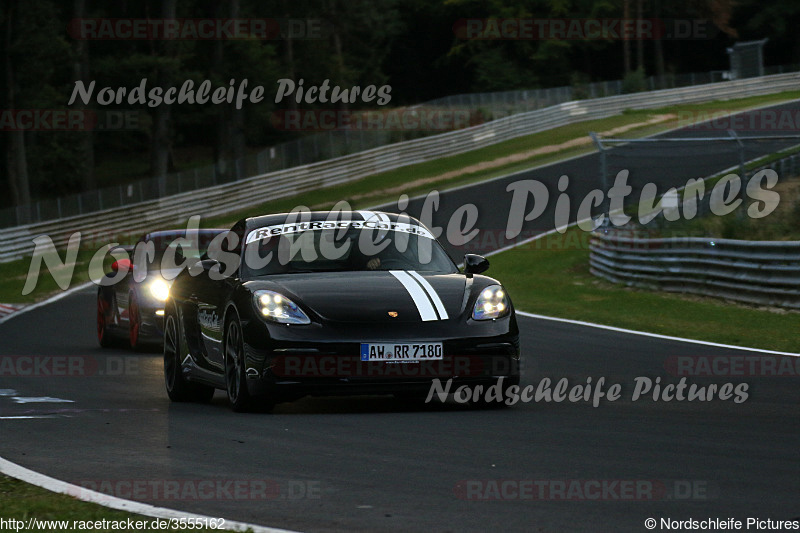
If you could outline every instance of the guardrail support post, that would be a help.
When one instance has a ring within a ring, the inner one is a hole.
[[[609,187],[608,187],[607,164],[607,159],[606,150],[599,136],[594,132],[589,132],[591,139],[598,148],[600,160],[600,176],[602,188],[605,198],[603,211],[605,215],[603,222],[603,226],[607,226],[610,225],[610,198],[608,198]]]
[[[734,130],[730,129],[726,132],[736,141],[738,146],[739,164],[739,169],[740,175],[744,185],[746,186],[747,179],[745,163],[744,144]]]
[[[739,172],[742,183],[741,195],[743,199],[746,199],[746,191],[748,182],[748,178],[746,172],[745,160],[744,145],[742,141],[733,129],[728,129],[727,132],[736,142],[738,146],[739,166]],[[739,218],[744,218],[744,212],[740,210]]]

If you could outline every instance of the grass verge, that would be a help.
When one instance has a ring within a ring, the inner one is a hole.
[[[550,316],[585,321],[634,330],[735,345],[790,352],[798,352],[796,333],[798,313],[769,310],[724,302],[716,299],[636,289],[602,280],[592,275],[589,270],[589,234],[573,226],[564,235],[554,234],[492,256],[488,274],[503,281],[517,309]]]
[[[631,329],[730,344],[786,351],[797,351],[793,333],[797,314],[784,314],[729,304],[710,299],[642,291],[608,283],[591,276],[588,265],[588,234],[574,227],[564,235],[547,237],[493,256],[491,274],[503,280],[511,293],[518,309],[552,316],[596,322]],[[341,199],[349,200],[354,209],[395,200],[400,193],[414,195],[480,181],[591,152],[591,145],[580,145],[471,171],[481,163],[584,137],[588,131],[604,131],[644,122],[656,114],[696,113],[724,111],[732,112],[800,98],[800,90],[772,95],[655,110],[633,111],[605,119],[583,122],[515,139],[470,152],[385,172],[351,183],[274,201],[224,217],[204,220],[205,227],[227,226],[240,217],[258,213],[287,211],[300,204],[323,209]],[[138,517],[49,492],[0,475],[0,517],[22,519],[34,516],[41,519],[76,520],[125,520]],[[21,296],[30,260],[24,259],[0,265],[0,303],[27,303],[42,299],[59,290],[51,276],[41,276],[36,290],[28,296]],[[676,119],[627,130],[626,137],[642,137],[656,134],[681,125]],[[92,250],[79,254],[72,285],[88,280],[86,269]]]
[[[61,524],[50,527],[42,524],[29,530],[36,531],[88,531],[107,532],[127,530],[128,520],[135,522],[145,522],[149,526],[153,524],[154,518],[113,510],[96,504],[84,502],[72,497],[51,492],[46,490],[0,474],[0,519],[7,520],[11,519],[24,522],[19,531],[27,529],[29,519],[34,518],[40,521],[56,521]],[[182,527],[176,522],[176,528],[161,528],[149,527],[137,529],[155,531],[159,530],[207,532],[216,531],[229,531],[222,529],[193,529],[189,527]],[[83,528],[81,522],[90,522],[101,527]],[[116,528],[111,523],[125,523],[126,527]],[[0,529],[15,530],[14,526]],[[103,520],[108,527],[103,528]]]
[[[593,152],[595,148],[588,140],[588,131],[606,132],[636,124],[641,125],[625,132],[627,138],[647,137],[695,122],[713,118],[715,113],[734,113],[748,109],[800,99],[800,90],[731,100],[674,106],[666,108],[642,110],[628,110],[621,114],[607,118],[580,122],[542,132],[520,137],[476,150],[423,163],[410,165],[364,178],[357,181],[314,191],[290,198],[276,200],[222,217],[213,217],[205,222],[209,227],[230,224],[241,218],[255,213],[284,212],[298,205],[304,205],[323,210],[334,205],[338,200],[347,200],[356,208],[396,201],[400,194],[417,195],[426,193],[433,189],[444,189],[477,182]],[[557,146],[581,138],[587,143],[544,154],[539,154],[488,169],[468,171],[483,163],[499,160],[547,146]],[[646,124],[653,116],[673,114],[675,118],[654,124]]]
[[[602,132],[639,125],[625,132],[626,137],[645,137],[686,125],[684,117],[711,118],[714,113],[723,112],[730,113],[800,98],[800,90],[775,94],[649,110],[632,110],[613,117],[582,122],[514,139],[458,155],[412,165],[370,176],[354,182],[308,192],[292,197],[279,199],[219,217],[210,217],[202,221],[203,227],[229,227],[239,218],[265,213],[286,212],[300,204],[323,210],[332,206],[339,200],[347,200],[353,208],[361,208],[395,201],[400,194],[416,195],[481,181],[592,152],[592,144],[583,144],[515,160],[504,164],[501,159],[530,153],[538,148],[557,146],[578,139],[587,139],[587,131]],[[35,291],[23,297],[22,292],[31,259],[22,259],[0,265],[0,303],[32,303],[58,292],[58,287],[49,275],[42,276]],[[72,285],[89,280],[86,270],[93,251],[86,251],[79,256]],[[680,117],[654,124],[646,124],[653,116],[671,114]],[[487,168],[477,169],[481,164],[500,160],[500,164]],[[109,235],[109,240],[119,240],[125,244],[125,239]]]

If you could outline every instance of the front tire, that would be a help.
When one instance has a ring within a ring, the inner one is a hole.
[[[110,348],[113,344],[113,336],[108,323],[108,314],[109,308],[113,309],[112,304],[105,300],[102,288],[98,290],[97,303],[97,335],[99,345],[103,348]]]
[[[237,412],[246,412],[252,408],[253,402],[248,389],[246,379],[243,338],[241,325],[237,315],[228,321],[225,337],[225,380],[228,397],[233,410]]]
[[[129,339],[130,347],[135,351],[142,351],[142,344],[140,339],[141,319],[136,291],[129,294],[128,307],[129,329]]]
[[[193,402],[206,403],[210,401],[215,391],[213,387],[188,382],[183,375],[182,370],[180,335],[176,314],[170,311],[165,318],[164,349],[164,374],[167,393],[172,402]]]

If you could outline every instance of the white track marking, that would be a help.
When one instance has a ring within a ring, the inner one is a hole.
[[[0,304],[0,318],[4,318],[20,310],[25,304]]]
[[[459,185],[439,191],[440,195],[446,193],[478,186],[495,181],[497,181],[568,162],[595,154],[597,152],[593,150],[587,152],[571,156],[544,164],[535,165],[525,169],[475,182]],[[773,103],[740,109],[735,114],[740,114],[800,102],[800,98],[776,103]],[[677,126],[677,127],[662,131],[649,136],[643,138],[654,138],[685,129],[688,126]],[[397,204],[390,202],[373,206],[366,208],[373,210],[382,208],[387,206],[397,208]],[[430,193],[421,193],[417,195],[409,198],[409,202],[424,198]],[[709,120],[696,126],[713,122],[713,120]],[[643,109],[640,111],[655,111],[652,109]],[[738,165],[730,168],[738,169]]]
[[[59,415],[27,415],[23,416],[0,416],[0,420],[7,420],[28,419],[42,419],[63,418]]]
[[[6,475],[57,493],[74,494],[76,489],[80,491],[78,498],[82,500],[97,503],[106,507],[156,518],[211,518],[148,505],[112,497],[98,493],[94,493],[73,485],[43,475],[10,462],[0,457],[0,472]],[[696,340],[655,334],[572,320],[517,311],[520,315],[538,319],[555,321],[621,332],[627,334],[638,335],[690,343],[781,355],[800,356],[798,354],[719,344]],[[448,192],[471,187],[488,182],[502,179],[584,157],[590,154],[581,154],[543,165],[539,165],[520,171],[496,177],[476,183],[466,184],[441,191]],[[91,285],[90,282],[63,292],[53,297],[28,306],[13,314],[0,319],[0,324],[24,313],[49,304]],[[237,531],[243,531],[249,528],[255,533],[287,533],[287,530],[276,529],[238,522],[226,521],[227,526]],[[488,255],[493,255],[555,232],[551,231],[513,245],[499,249]],[[771,107],[783,104],[771,104],[740,111],[742,112]],[[411,198],[411,200],[423,198],[425,193]],[[683,129],[679,127],[660,134]]]
[[[433,306],[421,286],[405,271],[401,271],[391,270],[390,273],[403,285],[414,302],[423,321],[436,321],[438,318]]]
[[[775,355],[779,355],[795,357],[800,357],[798,353],[785,352],[739,346],[685,338],[665,335],[622,328],[588,322],[570,319],[546,316],[522,311],[516,311],[516,314],[531,318],[566,323],[570,324],[601,329],[627,334],[643,336],[665,340],[691,343],[735,350],[756,352]]]
[[[430,297],[434,304],[441,320],[445,320],[449,318],[443,303],[437,292],[435,290],[426,279],[415,271],[408,271],[408,274],[418,281],[423,287]]]
[[[87,282],[62,292],[50,298],[25,306],[13,314],[0,318],[0,324],[28,312],[59,300],[69,295],[91,286],[95,284],[91,282]]]
[[[94,491],[46,476],[20,466],[0,457],[0,473],[23,481],[56,493],[69,495],[83,501],[98,504],[108,508],[165,520],[185,518],[210,519],[214,517],[179,511],[126,500]],[[229,520],[225,519],[224,530],[245,531],[249,528],[255,533],[298,533],[293,531],[273,528]]]
[[[74,403],[74,400],[63,399],[51,397],[23,397],[15,396],[10,399],[15,403],[19,404],[36,403]]]

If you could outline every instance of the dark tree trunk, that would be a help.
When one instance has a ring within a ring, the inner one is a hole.
[[[246,147],[244,129],[244,109],[236,109],[235,105],[231,104],[230,138],[232,151],[232,171],[236,178],[244,177],[246,173],[245,163]],[[230,0],[230,17],[236,19],[240,17],[240,0]]]
[[[637,35],[637,69],[644,69],[644,39],[642,35]],[[637,0],[636,11],[637,9],[637,25],[640,24],[643,18],[643,0]]]
[[[656,34],[654,42],[655,66],[657,75],[662,88],[665,88],[665,67],[663,47],[662,39],[660,34]],[[660,19],[661,15],[661,0],[654,0],[654,18]]]
[[[294,44],[291,32],[287,31],[284,42],[285,46],[285,60],[287,71],[288,79],[295,80],[296,76],[294,57]],[[283,7],[284,15],[287,20],[291,18],[291,13],[288,6],[289,2],[287,0],[283,0]],[[288,109],[294,112],[297,108],[297,104],[294,98],[287,99]]]
[[[623,36],[624,75],[630,74],[631,69],[631,52],[630,39],[625,33]],[[630,18],[630,0],[623,0],[623,20],[627,23]]]
[[[165,196],[167,191],[166,177],[171,167],[172,141],[171,123],[172,119],[171,106],[163,104],[155,107],[151,141],[151,172],[158,180],[158,186],[159,196]],[[162,87],[165,92],[171,88],[174,82],[170,67],[163,65],[158,69],[157,81],[158,86]],[[176,0],[162,0],[162,17],[166,19],[176,19]],[[163,53],[162,57],[167,60],[173,58],[174,45],[169,41],[163,41],[162,48]]]
[[[94,189],[96,185],[94,174],[95,159],[94,150],[94,138],[92,130],[84,132],[77,132],[79,139],[78,150],[81,155],[81,169],[80,169],[82,189],[87,190]],[[74,39],[75,60],[73,64],[73,81],[83,80],[88,83],[90,72],[89,40]],[[79,19],[86,17],[86,0],[74,0],[73,17]],[[88,111],[88,107],[78,98],[73,107],[78,110]]]
[[[337,75],[336,84],[342,87],[346,87],[348,83],[345,73],[345,65],[342,41],[341,36],[341,26],[340,21],[337,16],[336,0],[330,0],[329,4],[330,8],[329,11],[333,29],[332,34],[334,58],[337,69]],[[347,101],[343,101],[338,104],[340,109],[347,110],[349,106]]]
[[[9,131],[6,136],[6,150],[5,157],[7,177],[14,205],[19,206],[30,204],[31,200],[24,131]],[[9,110],[16,110],[16,97],[18,90],[16,83],[12,54],[14,36],[16,32],[18,0],[7,2],[4,9],[4,16],[5,20],[3,44],[4,79],[4,107]],[[25,213],[21,222],[27,222],[27,217]]]

